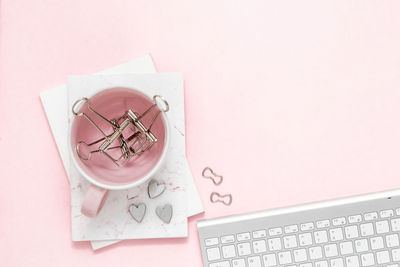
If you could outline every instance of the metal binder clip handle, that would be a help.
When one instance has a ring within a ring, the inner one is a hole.
[[[221,195],[220,194],[216,192],[212,192],[210,196],[210,200],[212,203],[216,203],[219,202],[224,204],[225,205],[231,205],[232,201],[232,196],[231,194]]]
[[[155,95],[154,94],[153,99],[158,108],[163,112],[168,112],[169,110],[169,106],[168,102],[161,96],[159,95]]]
[[[223,176],[215,173],[210,167],[207,167],[203,169],[202,174],[203,178],[210,179],[216,185],[220,185],[223,181]],[[213,175],[207,175],[206,173],[207,171],[211,173]]]

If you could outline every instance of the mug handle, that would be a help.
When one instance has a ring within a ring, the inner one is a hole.
[[[89,217],[96,217],[102,208],[107,197],[108,190],[99,187],[92,184],[91,184],[84,198],[81,209],[81,213]]]

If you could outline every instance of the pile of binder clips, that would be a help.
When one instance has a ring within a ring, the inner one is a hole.
[[[85,118],[96,128],[101,137],[89,143],[80,140],[76,145],[75,149],[80,159],[86,161],[90,160],[93,154],[100,153],[107,157],[119,167],[126,165],[132,159],[140,156],[147,151],[158,141],[156,136],[152,133],[151,129],[154,123],[159,116],[161,112],[168,112],[169,108],[168,102],[162,96],[156,95],[153,98],[153,104],[141,114],[139,114],[130,108],[120,117],[112,119],[108,119],[103,115],[98,112],[91,107],[90,99],[86,98],[82,98],[76,101],[71,109],[74,116]],[[95,116],[106,122],[108,130],[100,128],[89,115],[84,112],[75,111],[79,106],[82,110],[83,105],[87,105],[87,110]],[[150,119],[150,123],[146,127],[143,121],[143,117],[153,113],[153,117]],[[91,149],[85,156],[81,149],[82,144]],[[150,111],[157,109],[154,113]],[[112,132],[107,135],[106,132]]]

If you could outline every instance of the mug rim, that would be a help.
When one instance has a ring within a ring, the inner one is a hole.
[[[70,153],[70,157],[72,158],[73,164],[80,174],[88,181],[94,185],[104,189],[111,190],[122,190],[131,188],[142,184],[149,180],[159,169],[163,164],[165,160],[169,147],[170,137],[170,129],[169,122],[167,116],[165,112],[161,112],[162,117],[165,125],[165,137],[163,150],[159,159],[153,167],[148,173],[137,180],[131,183],[120,185],[110,185],[102,183],[96,180],[86,173],[79,165],[73,153],[74,153],[71,144],[71,132],[73,123],[75,122],[76,116],[73,117],[72,121],[69,125],[68,140],[68,145]],[[152,98],[146,93],[133,88],[125,87],[113,87],[109,88],[103,89],[88,97],[90,99],[97,94],[105,90],[117,88],[124,88],[139,92],[139,93],[143,94],[150,99]]]

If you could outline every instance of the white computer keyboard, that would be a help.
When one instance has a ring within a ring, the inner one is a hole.
[[[242,215],[199,221],[198,228],[204,266],[209,267],[267,267],[274,266],[297,267],[348,267],[371,266],[400,267],[400,191],[387,192],[325,202],[288,208]]]

